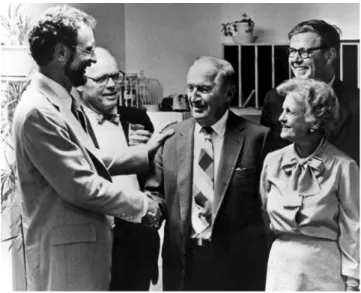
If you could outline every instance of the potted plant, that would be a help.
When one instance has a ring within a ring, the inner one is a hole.
[[[0,30],[1,28],[0,40],[2,55],[1,76],[18,77],[27,77],[35,65],[34,61],[30,54],[27,44],[27,37],[31,27],[31,19],[27,14],[24,8],[24,3],[9,3],[7,13],[1,15],[1,23]]]
[[[1,137],[3,164],[1,170],[1,207],[2,221],[8,224],[9,230],[2,233],[2,241],[10,241],[9,250],[12,248],[13,290],[26,290],[26,285],[25,272],[26,268],[24,259],[24,244],[23,221],[20,211],[20,195],[17,184],[16,167],[14,148],[12,137],[12,130],[13,115],[21,95],[30,81],[18,80],[7,80],[2,83],[1,96]]]
[[[31,21],[25,12],[24,5],[20,3],[8,3],[7,10],[3,10],[0,19],[1,23],[0,46],[2,62],[1,71],[1,138],[2,150],[1,154],[3,163],[1,166],[1,207],[2,221],[8,225],[9,230],[2,233],[2,241],[11,241],[10,246],[11,250],[13,290],[26,290],[24,251],[23,219],[20,212],[19,191],[17,187],[16,166],[14,148],[11,131],[14,111],[22,93],[28,83],[28,77],[35,65],[35,63],[29,53],[27,42],[27,38]]]
[[[224,36],[227,37],[231,37],[235,42],[240,43],[252,43],[257,39],[253,35],[255,23],[246,13],[244,13],[241,20],[226,23],[222,23],[222,27],[221,31],[222,31]]]

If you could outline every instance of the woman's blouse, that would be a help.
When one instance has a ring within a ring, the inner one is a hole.
[[[359,279],[359,170],[356,162],[332,145],[324,138],[314,153],[306,158],[300,158],[296,152],[293,144],[274,152],[268,154],[264,162],[261,178],[260,189],[263,209],[270,229],[277,234],[285,234],[302,235],[338,241],[342,257],[341,262],[343,275],[354,278]]]

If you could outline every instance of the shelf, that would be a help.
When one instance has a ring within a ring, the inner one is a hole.
[[[236,107],[252,107],[258,109],[262,108],[264,99],[268,91],[277,86],[282,82],[293,77],[293,73],[288,64],[288,44],[284,43],[271,44],[263,43],[247,43],[243,44],[222,44],[223,48],[223,55],[224,59],[231,63],[235,71],[237,82],[236,95],[232,102],[231,106]],[[339,64],[336,67],[336,77],[353,86],[359,87],[359,52],[359,40],[341,40]]]

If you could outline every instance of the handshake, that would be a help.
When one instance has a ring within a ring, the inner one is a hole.
[[[160,228],[163,220],[162,213],[158,202],[150,197],[148,207],[146,214],[143,217],[141,221],[142,224],[148,227],[152,227],[158,229]]]

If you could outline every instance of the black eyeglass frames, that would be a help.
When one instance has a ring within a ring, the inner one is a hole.
[[[294,57],[297,52],[299,56],[303,59],[309,58],[311,53],[315,51],[324,49],[326,47],[322,46],[318,46],[320,47],[308,48],[309,49],[300,48],[302,49],[297,49],[290,47],[288,49],[288,53],[289,57]]]

